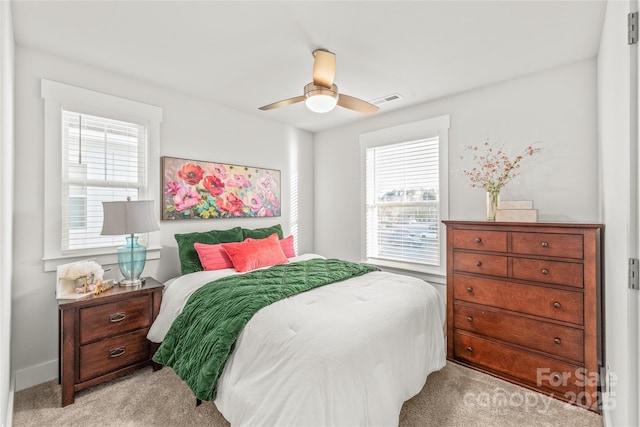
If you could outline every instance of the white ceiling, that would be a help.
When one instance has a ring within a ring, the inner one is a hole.
[[[368,101],[394,93],[402,94],[402,99],[382,105],[379,114],[492,83],[596,56],[607,3],[603,1],[361,1],[342,2],[228,1],[71,1],[67,2],[13,0],[12,5],[16,44],[38,49],[150,82],[242,111],[315,132],[361,119],[367,116],[340,108],[324,115],[311,112],[301,103],[270,111],[258,111],[259,106],[302,94],[303,86],[311,81],[314,48],[324,48],[336,53],[337,67],[335,81],[341,92]]]

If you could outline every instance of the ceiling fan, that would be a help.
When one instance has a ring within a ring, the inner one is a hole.
[[[333,83],[335,72],[335,54],[323,49],[318,49],[313,52],[314,57],[313,74],[313,82],[304,86],[304,95],[283,100],[260,107],[259,110],[269,110],[282,107],[303,101],[311,111],[322,113],[331,111],[336,105],[359,112],[366,114],[372,114],[377,112],[379,107],[357,98],[343,94],[339,94],[337,85]]]

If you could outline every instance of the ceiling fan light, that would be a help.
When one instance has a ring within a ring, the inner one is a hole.
[[[325,113],[334,109],[337,104],[338,98],[338,89],[335,84],[328,88],[310,83],[305,86],[305,103],[307,107],[310,110],[317,113]]]
[[[312,111],[318,113],[325,113],[330,111],[334,109],[337,103],[337,98],[332,96],[326,95],[312,95],[305,100],[306,106]]]

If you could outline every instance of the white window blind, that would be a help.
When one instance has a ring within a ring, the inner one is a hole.
[[[71,111],[62,110],[62,231],[61,248],[63,252],[84,249],[114,246],[120,246],[125,242],[121,236],[101,236],[103,217],[102,201],[122,201],[127,199],[136,200],[147,191],[147,128],[138,124]]]
[[[439,137],[434,137],[413,141],[368,147],[366,151],[366,253],[367,259],[376,259],[436,266],[440,266],[439,205],[440,198],[439,155]]]

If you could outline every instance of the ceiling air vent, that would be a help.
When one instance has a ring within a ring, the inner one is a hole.
[[[389,95],[370,101],[370,103],[375,105],[379,105],[396,100],[402,98],[401,94],[395,93],[390,95]]]

